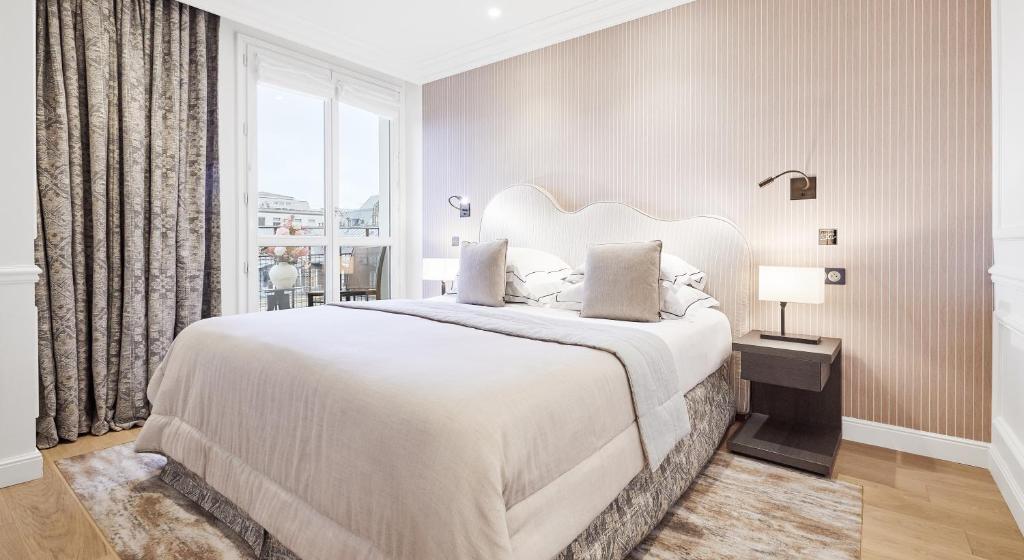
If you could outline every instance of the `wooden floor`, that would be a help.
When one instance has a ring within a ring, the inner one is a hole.
[[[844,441],[838,460],[836,478],[864,486],[863,559],[887,560],[908,559],[960,560],[983,559],[1024,559],[1024,541],[987,470]],[[44,452],[44,478],[0,490],[0,560],[58,559],[117,559],[116,555],[73,494],[54,465],[53,461],[134,440],[138,431],[134,430],[86,438]]]

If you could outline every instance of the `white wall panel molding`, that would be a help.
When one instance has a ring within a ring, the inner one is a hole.
[[[35,284],[38,279],[41,269],[34,265],[6,266],[0,266],[0,284],[5,285],[30,284]]]
[[[993,234],[994,239],[1001,240],[1024,239],[1024,226],[1006,226],[1004,227],[997,227]]]
[[[1024,412],[1021,405],[1024,400],[1024,278],[1024,184],[1024,107],[1019,101],[1024,95],[1024,67],[1020,65],[1018,53],[1024,51],[1024,37],[1019,30],[1024,27],[1024,3],[1016,0],[991,0],[992,95],[992,201],[994,264],[989,271],[995,287],[993,339],[991,472],[1019,527],[1024,531]]]
[[[993,423],[993,439],[990,450],[990,470],[1019,527],[1024,533],[1024,445],[1005,421],[998,417]]]
[[[1024,289],[1024,269],[1016,267],[998,265],[994,265],[988,270],[993,280],[996,285],[1005,285],[1020,289]]]

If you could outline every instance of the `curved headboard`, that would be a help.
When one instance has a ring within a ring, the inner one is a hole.
[[[664,252],[677,255],[707,273],[706,291],[721,302],[720,310],[729,318],[734,337],[742,336],[750,329],[752,261],[751,248],[737,226],[726,218],[715,216],[699,216],[678,220],[657,219],[627,204],[611,202],[595,202],[573,213],[562,209],[548,192],[534,185],[521,184],[512,186],[499,193],[488,204],[483,214],[479,239],[483,241],[507,238],[511,246],[535,248],[558,255],[573,266],[583,264],[588,246],[599,243],[662,240]],[[738,377],[738,361],[734,356],[731,369],[738,410],[747,410],[747,392]]]

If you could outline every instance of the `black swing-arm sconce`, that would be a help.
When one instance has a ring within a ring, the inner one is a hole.
[[[762,188],[770,184],[781,176],[791,173],[799,174],[802,178],[792,178],[790,182],[790,200],[797,200],[816,199],[816,177],[808,175],[797,169],[787,170],[765,179],[758,183],[758,187]]]

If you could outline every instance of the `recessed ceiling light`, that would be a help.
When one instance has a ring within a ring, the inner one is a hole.
[[[491,19],[495,19],[499,18],[502,14],[501,9],[497,7],[493,7],[488,10],[487,14]]]

